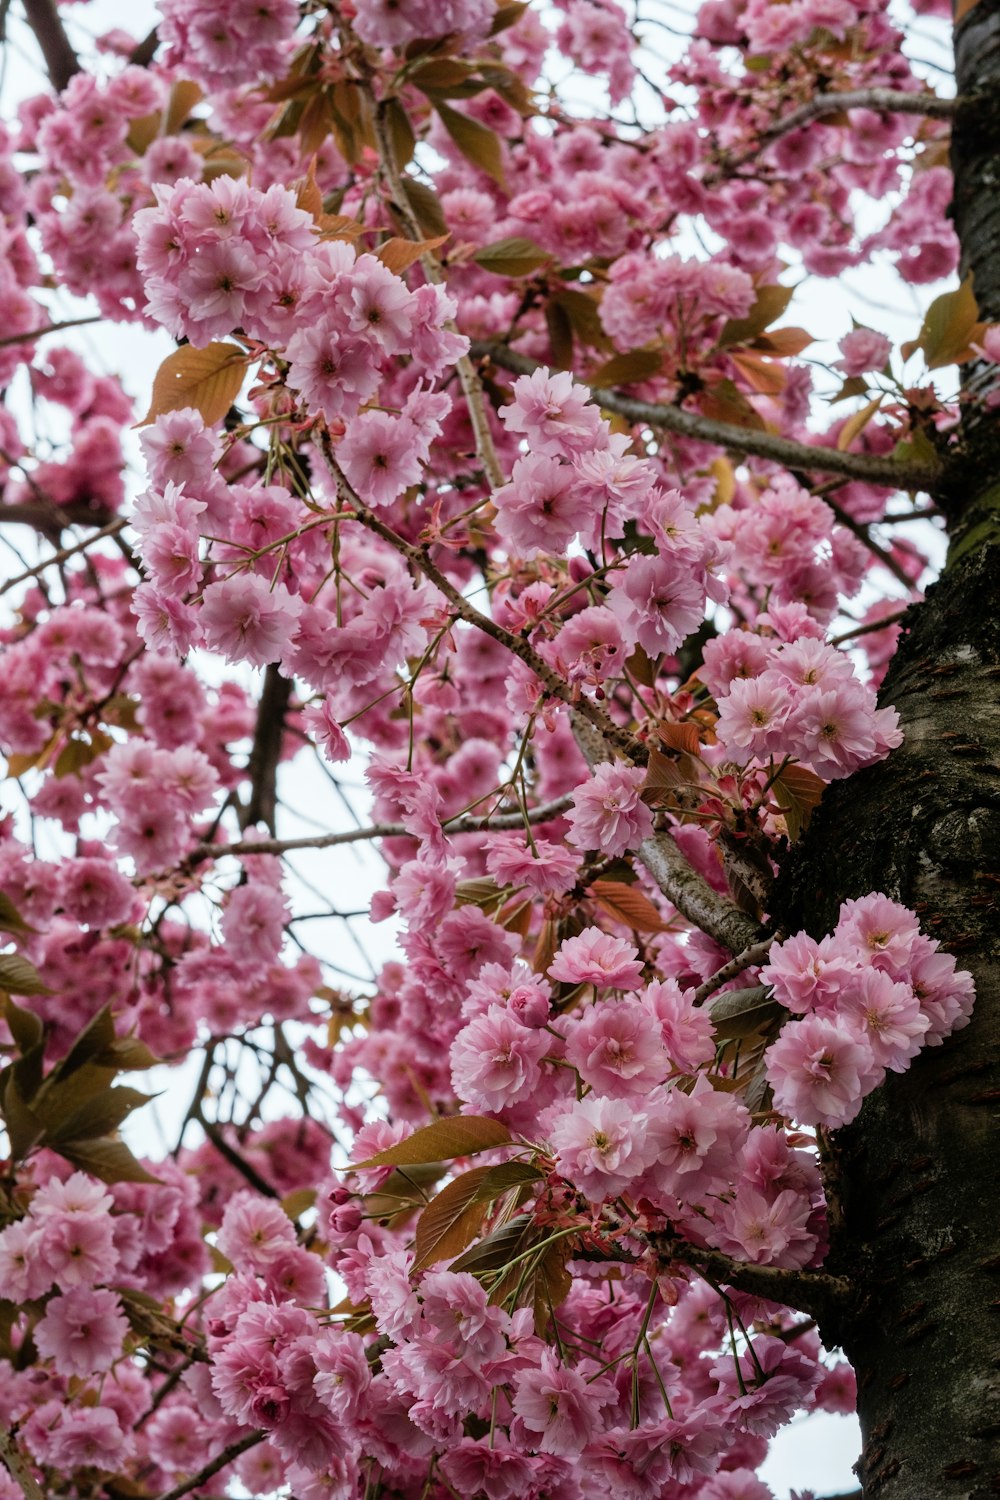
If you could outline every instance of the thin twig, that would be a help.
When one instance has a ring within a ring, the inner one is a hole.
[[[52,87],[58,92],[62,91],[71,79],[80,69],[80,63],[73,47],[68,38],[54,0],[24,0],[25,18],[35,37],[41,51]]]
[[[39,563],[5,582],[0,588],[0,596],[18,585],[40,575],[51,566],[60,565],[73,556],[89,548],[95,541],[118,534],[128,524],[126,519],[119,518],[91,534],[83,540],[56,552]]]
[[[665,1233],[650,1232],[643,1236],[651,1248],[666,1262],[679,1262],[705,1276],[741,1291],[807,1313],[821,1323],[829,1314],[845,1309],[853,1294],[853,1285],[847,1278],[812,1269],[792,1269],[739,1261],[719,1251],[699,1248]]]
[[[254,1431],[231,1443],[216,1457],[195,1474],[172,1489],[158,1497],[158,1500],[179,1500],[199,1487],[239,1456],[264,1440],[267,1434],[260,1431]]]
[[[196,847],[188,858],[191,863],[210,858],[249,855],[279,855],[305,849],[321,849],[380,839],[414,836],[403,824],[393,823],[356,828],[340,832],[294,839],[271,839],[249,840],[228,844],[203,844]],[[543,823],[561,815],[570,806],[572,799],[568,794],[531,809],[493,815],[460,817],[444,822],[445,833],[454,835],[492,830],[498,831],[521,828],[526,820],[533,825]]]
[[[643,841],[636,853],[662,893],[687,920],[731,952],[740,953],[761,941],[764,935],[763,928],[739,909],[732,900],[714,890],[699,872],[695,870],[677,844],[669,829],[655,833]],[[572,723],[574,737],[587,763],[592,767],[611,759],[610,749],[589,724],[574,712]]]
[[[93,324],[103,321],[103,317],[99,315],[91,315],[57,322],[49,325],[0,338],[0,349],[21,343],[29,342],[63,330]]]
[[[0,1456],[11,1475],[17,1482],[27,1500],[45,1500],[44,1493],[38,1485],[12,1437],[4,1428],[0,1426]]]
[[[696,1005],[700,1005],[722,985],[751,967],[757,966],[766,958],[773,943],[781,938],[783,934],[779,931],[745,949],[717,971],[693,991],[691,998]]]

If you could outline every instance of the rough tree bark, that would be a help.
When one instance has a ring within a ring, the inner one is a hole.
[[[949,517],[949,557],[942,577],[910,615],[881,697],[899,709],[906,742],[886,762],[831,788],[782,887],[780,918],[790,930],[830,931],[841,901],[877,888],[918,911],[924,930],[939,938],[975,976],[978,997],[972,1025],[870,1096],[856,1124],[839,1133],[827,1165],[834,1196],[835,1240],[827,1270],[852,1277],[859,1292],[852,1308],[825,1336],[842,1344],[858,1372],[863,1448],[858,1470],[866,1500],[983,1500],[1000,1495],[1000,1236],[997,1229],[998,1150],[997,1113],[1000,1102],[1000,411],[982,407],[989,375],[983,366],[967,374],[962,462],[937,500]],[[971,101],[959,114],[953,136],[954,218],[983,319],[1000,322],[1000,0],[980,0],[956,25],[956,88]]]

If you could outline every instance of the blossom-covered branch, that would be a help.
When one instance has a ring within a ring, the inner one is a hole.
[[[941,481],[942,468],[936,465],[900,461],[877,455],[843,451],[819,444],[814,446],[749,427],[740,427],[692,412],[681,406],[647,402],[616,390],[592,387],[593,399],[604,409],[624,417],[629,421],[743,454],[767,459],[798,472],[824,472],[895,488],[928,489]],[[538,368],[538,362],[497,342],[473,341],[471,354],[517,374],[527,374]]]

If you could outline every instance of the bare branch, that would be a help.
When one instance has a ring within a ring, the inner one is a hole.
[[[650,1232],[643,1237],[662,1261],[684,1264],[710,1280],[749,1294],[802,1311],[822,1322],[848,1305],[853,1295],[853,1285],[848,1279],[820,1271],[804,1269],[791,1269],[738,1261],[719,1251],[696,1247],[667,1233]]]
[[[93,324],[103,321],[103,317],[99,315],[91,315],[61,321],[39,328],[18,333],[0,338],[0,348],[8,347],[17,344],[29,342],[63,330]]]
[[[762,942],[764,929],[724,896],[717,893],[691,865],[669,831],[662,831],[645,840],[638,850],[639,857],[661,890],[683,916],[729,951],[739,953]]]
[[[281,673],[276,665],[272,664],[266,668],[263,687],[258,705],[253,743],[247,767],[251,788],[249,800],[240,817],[241,826],[245,829],[262,821],[274,835],[277,800],[277,771],[280,760],[287,712],[292,692],[292,682]]]
[[[45,1500],[44,1493],[38,1485],[13,1439],[4,1428],[0,1427],[0,1457],[11,1475],[16,1481],[27,1500]]]
[[[180,1500],[184,1496],[199,1488],[209,1479],[246,1451],[264,1441],[266,1434],[261,1431],[254,1431],[231,1443],[216,1457],[195,1474],[172,1489],[158,1497],[158,1500]]]
[[[54,0],[24,0],[25,17],[39,45],[52,87],[60,93],[80,68],[80,64],[76,53],[68,38]]]
[[[957,113],[963,101],[954,97],[943,98],[931,93],[914,93],[882,88],[868,88],[858,90],[818,94],[804,103],[763,132],[760,142],[764,145],[818,118],[853,109],[865,109],[881,113],[902,113],[938,119],[950,119]]]
[[[88,549],[94,542],[106,537],[115,535],[125,528],[127,521],[121,517],[98,530],[74,545],[64,548],[48,557],[41,562],[18,575],[4,582],[0,589],[1,596],[18,585],[40,575],[50,567],[58,565],[75,555]],[[0,507],[0,516],[4,513]]]
[[[747,455],[763,458],[797,471],[831,473],[895,488],[928,490],[942,478],[941,465],[903,464],[885,456],[841,451],[824,445],[814,446],[769,433],[717,421],[674,405],[645,402],[611,389],[591,387],[593,398],[604,409],[626,417],[629,421],[672,432],[690,439]],[[497,365],[516,374],[529,374],[539,367],[539,362],[497,343],[474,342],[471,351],[476,357],[490,359]]]
[[[723,984],[743,973],[748,968],[759,965],[767,956],[773,943],[781,939],[784,935],[780,930],[750,946],[742,951],[694,990],[691,996],[694,1003],[700,1005],[707,999]]]
[[[401,824],[382,824],[334,833],[286,840],[276,839],[247,840],[226,845],[200,844],[189,857],[190,862],[226,856],[255,855],[259,854],[278,855],[305,849],[321,849],[387,838],[414,836]],[[492,815],[459,817],[448,821],[443,825],[447,833],[456,834],[523,828],[526,819],[532,825],[541,824],[562,814],[571,805],[571,796],[566,795],[528,810]]]

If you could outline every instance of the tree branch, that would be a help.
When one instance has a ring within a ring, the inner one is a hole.
[[[780,930],[751,945],[742,951],[694,990],[691,997],[695,1005],[700,1005],[707,999],[723,984],[743,973],[746,969],[761,964],[768,954],[773,943],[785,935]]]
[[[179,1500],[201,1486],[235,1459],[264,1440],[267,1434],[260,1431],[254,1431],[231,1443],[216,1457],[195,1474],[172,1489],[158,1497],[158,1500]]]
[[[615,390],[591,386],[592,398],[605,409],[638,423],[672,432],[689,439],[776,462],[792,470],[832,473],[894,488],[930,490],[942,477],[942,465],[902,464],[889,457],[862,453],[842,452],[824,445],[814,446],[769,433],[725,423],[686,410],[678,406],[641,401]],[[531,374],[541,363],[500,344],[479,341],[473,343],[471,353],[516,374]]]
[[[81,68],[76,52],[69,40],[56,7],[55,0],[24,0],[25,18],[39,45],[52,87],[60,93]]]
[[[854,109],[866,109],[880,113],[897,113],[917,115],[937,119],[950,119],[957,113],[963,101],[955,98],[943,98],[931,93],[914,93],[882,88],[867,88],[858,90],[818,94],[776,122],[762,133],[760,142],[764,145],[822,116]]]
[[[724,1284],[743,1292],[805,1312],[820,1323],[845,1309],[852,1299],[854,1288],[848,1279],[817,1270],[784,1268],[738,1261],[720,1251],[698,1248],[667,1233],[650,1232],[643,1236],[654,1251],[663,1261],[684,1264],[710,1280]]]
[[[241,827],[245,829],[263,821],[273,836],[275,832],[277,797],[277,771],[280,760],[286,715],[293,687],[291,680],[282,675],[277,666],[271,664],[266,668],[262,692],[258,705],[253,743],[247,766],[247,774],[251,783],[250,798],[240,817]]]
[[[0,585],[0,595],[4,594],[18,585],[40,575],[50,567],[58,565],[91,546],[94,542],[106,537],[115,535],[124,529],[127,524],[126,518],[120,518],[97,530],[76,544],[62,549],[30,568]],[[3,513],[0,507],[0,518]]]
[[[247,840],[226,845],[204,844],[197,846],[188,858],[191,862],[231,855],[279,855],[304,849],[320,849],[393,837],[414,837],[403,824],[382,824],[334,833],[286,840],[276,839]],[[523,827],[526,819],[533,826],[550,820],[560,815],[570,806],[572,798],[568,794],[528,810],[492,815],[458,817],[447,821],[442,825],[447,833],[456,834],[517,829]]]
[[[738,908],[733,901],[715,891],[704,878],[689,862],[678,846],[668,829],[653,834],[640,845],[637,854],[660,890],[686,919],[731,952],[740,953],[762,942],[766,935],[762,927]],[[579,748],[591,767],[611,759],[610,749],[590,725],[574,712],[573,731]]]

